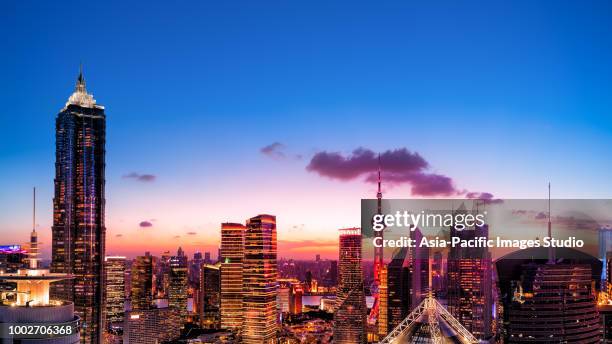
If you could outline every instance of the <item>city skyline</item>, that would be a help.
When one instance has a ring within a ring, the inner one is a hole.
[[[360,146],[378,153],[404,148],[419,154],[429,166],[425,171],[449,177],[457,191],[489,192],[501,198],[544,197],[542,186],[549,180],[556,186],[555,198],[612,198],[611,182],[606,175],[612,163],[603,157],[612,141],[608,94],[612,75],[607,62],[611,56],[608,3],[592,2],[582,7],[576,4],[467,4],[450,12],[445,6],[391,3],[372,12],[365,6],[327,5],[325,12],[304,6],[297,11],[287,5],[203,4],[180,7],[139,6],[149,19],[135,18],[115,4],[29,8],[30,4],[6,4],[9,17],[1,25],[19,29],[26,21],[34,24],[32,30],[19,30],[7,43],[14,55],[1,57],[7,84],[0,98],[6,106],[0,121],[0,161],[4,192],[0,196],[0,232],[8,243],[20,243],[18,231],[29,226],[29,188],[39,188],[38,230],[44,242],[50,243],[53,155],[53,118],[72,88],[81,61],[91,90],[108,109],[107,186],[107,253],[133,257],[146,251],[161,252],[181,246],[190,254],[196,250],[216,252],[218,241],[209,240],[221,222],[241,222],[256,212],[278,215],[279,256],[307,258],[315,247],[328,259],[337,255],[336,228],[358,225],[359,199],[375,197],[376,185],[363,182],[363,175],[346,181],[321,176],[322,170],[308,169],[317,153],[338,152],[347,157]],[[388,198],[413,197],[409,182],[383,189]],[[166,9],[181,18],[184,11],[203,14],[205,24],[166,18]],[[95,23],[112,14],[117,18],[115,25],[78,25],[84,13]],[[249,128],[265,128],[266,134],[246,140],[240,137]],[[50,23],[48,12],[65,12],[66,21]],[[67,50],[64,40],[97,42]],[[473,168],[472,159],[483,159],[487,168]],[[247,172],[254,164],[265,164],[268,169]],[[256,202],[244,196],[254,193],[260,195]],[[31,59],[45,52],[49,59]],[[319,18],[320,26],[305,25]],[[580,23],[565,29],[568,20]],[[166,20],[178,25],[155,25]],[[418,18],[431,17],[435,25]],[[137,245],[146,240],[148,248]]]

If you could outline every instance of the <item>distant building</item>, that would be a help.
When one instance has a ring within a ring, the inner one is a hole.
[[[243,317],[243,267],[245,226],[237,223],[223,223],[221,226],[221,243],[220,247],[221,299],[220,304],[221,310],[221,328],[237,331],[242,327]]]
[[[337,289],[336,308],[334,315],[334,321],[333,336],[335,344],[361,344],[366,342],[366,313],[367,311],[363,286],[362,265],[362,238],[360,228],[348,228],[340,230],[339,243],[339,284]]]
[[[608,275],[608,271],[610,270],[609,266],[607,263],[607,257],[608,253],[612,253],[612,227],[603,227],[599,229],[599,259],[603,262],[602,275],[602,281],[606,281]]]
[[[603,343],[612,343],[612,304],[605,305],[598,305],[597,309],[600,315],[603,332]]]
[[[170,258],[171,256],[170,251],[164,251],[158,260],[155,261],[153,266],[154,270],[154,281],[153,290],[154,298],[164,299],[168,299],[168,292],[170,281]]]
[[[304,293],[303,288],[300,282],[296,279],[278,279],[279,286],[277,296],[277,302],[278,308],[281,313],[296,315],[302,313],[302,298]]]
[[[127,312],[124,327],[124,344],[145,344],[160,343],[177,339],[180,335],[181,324],[180,317],[177,310],[170,308],[149,308],[151,309],[134,310]]]
[[[107,327],[108,327],[115,323],[123,323],[124,319],[125,297],[126,299],[125,286],[126,257],[120,256],[107,256],[105,259],[105,271],[106,307],[106,317]]]
[[[144,256],[140,256],[136,257],[132,265],[131,274],[131,306],[132,310],[145,310],[150,308],[153,300],[152,294],[153,282],[153,257],[148,253]]]
[[[74,91],[56,118],[55,187],[53,202],[52,253],[51,273],[72,274],[75,278],[55,283],[50,293],[58,299],[74,301],[75,309],[83,324],[81,338],[83,343],[101,343],[104,326],[104,288],[103,271],[105,252],[105,167],[106,119],[104,107],[96,103],[92,95],[87,92],[83,74],[80,72]]]
[[[203,264],[201,268],[199,289],[200,293],[200,324],[202,328],[211,329],[216,329],[220,327],[221,318],[220,313],[221,288],[220,269],[221,263],[214,264],[216,265]]]
[[[170,267],[170,277],[168,293],[168,307],[177,310],[181,320],[181,326],[187,319],[188,312],[187,308],[189,295],[188,294],[188,262],[187,257],[180,246],[176,256],[172,256],[169,263]]]
[[[302,314],[303,303],[302,300],[304,292],[301,283],[293,283],[290,288],[289,303],[289,313],[293,315],[297,315]]]
[[[277,319],[277,307],[276,294],[278,289],[276,217],[271,215],[259,215],[247,220],[244,243],[243,278],[243,297],[244,319],[242,329],[242,343],[247,344],[275,344],[277,339],[277,334],[280,329]]]
[[[17,272],[20,269],[26,267],[25,260],[27,256],[27,251],[22,248],[21,245],[0,245],[0,272],[11,273]]]
[[[330,260],[330,265],[329,270],[327,275],[328,285],[331,286],[337,286],[338,284],[338,263],[336,260],[332,260],[331,262]]]

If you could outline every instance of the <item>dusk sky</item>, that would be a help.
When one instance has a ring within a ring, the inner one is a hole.
[[[221,222],[241,222],[262,212],[277,215],[280,257],[337,257],[337,228],[360,225],[360,199],[376,197],[371,173],[376,169],[376,155],[381,152],[387,198],[432,197],[465,197],[474,192],[487,192],[502,198],[545,198],[550,180],[555,198],[612,198],[612,68],[612,3],[608,1],[500,1],[372,2],[284,1],[272,2],[224,1],[67,3],[16,1],[0,3],[1,50],[0,59],[0,244],[24,243],[31,228],[31,187],[38,187],[37,228],[48,253],[51,239],[55,138],[55,117],[72,93],[81,61],[88,89],[107,110],[106,196],[107,254],[138,255],[147,250],[155,254],[182,246],[191,254],[196,250],[216,252]]]

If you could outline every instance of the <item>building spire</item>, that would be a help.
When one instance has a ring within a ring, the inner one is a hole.
[[[551,185],[549,181],[548,186],[548,230],[547,234],[549,238],[552,238],[552,234],[551,213]],[[549,246],[548,251],[548,264],[554,264],[556,259],[555,256],[554,248],[551,246]]]
[[[75,91],[76,92],[85,93],[86,95],[86,85],[83,73],[83,65],[84,64],[80,63],[79,68],[79,74],[77,80]]]
[[[39,256],[38,241],[36,229],[36,222],[35,218],[36,210],[36,189],[34,186],[33,191],[33,201],[32,230],[30,238],[30,246],[28,256],[29,265],[30,269],[38,269],[38,263],[40,259]]]
[[[381,175],[381,162],[380,153],[378,156],[378,184],[377,199],[380,201],[382,198],[382,193],[381,186],[382,182]]]
[[[92,95],[87,92],[85,78],[84,79],[83,67],[82,62],[79,66],[79,72],[77,80],[73,94],[71,95],[66,104],[66,108],[70,105],[75,105],[87,108],[91,108],[95,107],[96,102]]]
[[[32,223],[32,228],[33,232],[36,232],[36,189],[37,188],[33,187],[33,204]]]

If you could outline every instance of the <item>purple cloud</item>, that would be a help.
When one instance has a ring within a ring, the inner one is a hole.
[[[139,225],[141,228],[145,228],[152,227],[153,225],[153,223],[149,221],[141,221],[139,224]]]
[[[271,158],[279,160],[283,159],[287,156],[286,155],[284,151],[285,147],[286,146],[279,142],[273,142],[273,143],[263,147],[260,150],[261,153]]]
[[[190,231],[192,232],[188,232],[185,234],[192,236],[197,235],[197,232]]]
[[[114,236],[118,238],[123,237],[123,234],[117,234]]]
[[[447,176],[428,172],[429,164],[419,153],[410,151],[405,148],[388,150],[380,154],[380,167],[383,172],[383,178],[387,184],[410,184],[412,195],[427,196],[448,196],[460,193],[455,187],[452,179]],[[366,182],[375,183],[378,177],[377,172],[379,165],[378,155],[371,150],[364,148],[358,148],[346,157],[337,152],[319,152],[315,154],[308,165],[307,170],[328,178],[346,181],[355,179],[366,174]]]
[[[492,194],[488,192],[467,192],[466,194],[466,198],[469,199],[476,199],[484,201],[485,204],[498,204],[503,203],[503,199],[495,199],[493,195],[494,194]]]
[[[306,168],[307,170],[332,179],[345,180],[352,180],[366,173],[375,172],[378,168],[378,155],[369,149],[362,148],[358,148],[353,151],[351,155],[345,157],[341,153],[321,151],[315,154]],[[381,167],[383,171],[388,174],[404,174],[422,171],[428,167],[428,163],[417,153],[413,153],[404,148],[395,150],[388,150],[380,155]]]
[[[429,172],[430,165],[419,153],[411,151],[405,148],[384,151],[380,156],[370,149],[361,147],[356,149],[349,155],[344,155],[338,152],[332,152],[322,151],[315,154],[306,168],[309,172],[313,172],[327,178],[344,181],[353,180],[365,175],[365,182],[376,183],[378,178],[377,171],[380,165],[382,172],[382,177],[385,183],[393,185],[406,184],[410,185],[412,194],[419,196],[443,196],[464,195],[466,191],[457,189],[452,178],[445,175]],[[497,203],[502,201],[494,198],[492,194],[484,192],[485,193],[468,192],[468,198],[476,198],[483,199],[488,203]]]
[[[155,181],[156,177],[155,175],[149,174],[140,174],[133,172],[123,176],[124,179],[131,179],[142,182],[151,182]]]

